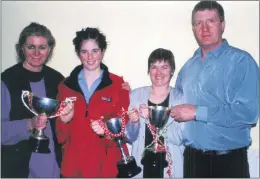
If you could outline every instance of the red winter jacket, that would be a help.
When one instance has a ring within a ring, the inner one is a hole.
[[[122,107],[126,110],[128,109],[129,101],[129,91],[122,89],[121,85],[123,82],[123,78],[108,72],[107,68],[103,63],[100,68],[104,70],[102,81],[93,94],[90,99],[89,104],[86,104],[86,101],[78,83],[77,77],[83,66],[81,65],[76,67],[65,81],[59,85],[58,90],[59,90],[57,99],[63,100],[67,97],[77,97],[75,104],[75,110],[73,119],[69,123],[63,124],[59,118],[57,118],[57,136],[59,143],[63,144],[63,160],[61,166],[61,174],[65,177],[101,178],[115,178],[118,172],[117,169],[117,163],[121,158],[121,154],[119,149],[114,141],[99,136],[94,132],[90,126],[90,120],[98,120],[102,116],[106,116],[111,114],[115,115],[121,112]],[[124,148],[127,154],[128,153],[126,145],[124,144]]]

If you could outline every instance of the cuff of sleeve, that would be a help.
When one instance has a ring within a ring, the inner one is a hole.
[[[208,122],[207,115],[208,117],[208,107],[204,106],[197,106],[196,109],[196,120],[201,121]]]
[[[25,119],[23,120],[18,120],[14,122],[16,122],[14,130],[16,130],[19,134],[20,141],[21,140],[26,140],[30,137],[31,133],[29,130],[28,125],[28,120],[31,120],[29,119]]]
[[[136,129],[140,127],[140,120],[137,122],[131,122],[129,119],[128,125],[126,125],[131,131]]]
[[[32,119],[25,120],[26,122],[26,126],[27,130],[24,130],[24,136],[25,138],[29,138],[31,134],[31,130],[30,132],[28,122],[30,121],[27,121]]]

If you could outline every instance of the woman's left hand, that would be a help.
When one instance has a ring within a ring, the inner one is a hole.
[[[104,135],[104,132],[103,128],[102,128],[97,120],[91,120],[91,127],[96,134],[100,135]]]

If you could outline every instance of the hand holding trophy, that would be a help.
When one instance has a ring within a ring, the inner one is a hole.
[[[46,128],[47,124],[47,122],[48,118],[44,115],[37,115],[39,116],[34,116],[31,120],[27,121],[29,122],[29,130],[32,131],[34,129],[38,129],[38,130]]]
[[[103,129],[106,137],[110,139],[115,141],[121,152],[121,159],[117,164],[118,171],[117,178],[130,178],[135,176],[141,172],[141,168],[137,165],[134,157],[126,154],[122,146],[123,145],[123,141],[125,126],[125,113],[123,108],[123,114],[118,117],[106,119],[103,119],[99,120],[99,124]]]
[[[21,94],[22,101],[25,107],[39,118],[41,118],[41,116],[44,116],[48,118],[54,118],[62,114],[61,113],[61,112],[66,105],[67,103],[71,103],[77,99],[74,97],[66,98],[65,101],[61,101],[53,99],[47,98],[41,98],[33,95],[33,93],[28,91],[22,91],[22,96]],[[42,153],[50,153],[50,151],[48,147],[49,145],[49,139],[46,135],[45,137],[43,126],[43,128],[33,129],[32,134],[29,138],[29,139],[32,149],[33,152]]]

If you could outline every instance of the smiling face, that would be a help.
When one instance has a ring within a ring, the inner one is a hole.
[[[100,69],[100,64],[102,60],[104,55],[104,51],[101,50],[95,40],[89,39],[91,40],[84,40],[81,45],[81,47],[79,53],[79,57],[85,69],[86,69],[89,71],[95,71],[99,69]]]
[[[48,42],[46,38],[42,36],[30,36],[28,37],[27,37],[26,41],[23,47],[23,52],[25,57],[25,61],[23,63],[24,67],[29,70],[32,71],[41,71],[42,66],[46,61],[49,55],[49,51]]]
[[[193,32],[198,43],[202,48],[209,48],[209,50],[211,50],[217,47],[222,41],[222,35],[224,31],[225,27],[225,21],[221,22],[216,10],[205,10],[201,11],[197,11],[194,15],[193,22]]]
[[[158,60],[151,64],[151,65],[149,69],[150,78],[153,86],[159,87],[164,86],[168,86],[170,82],[172,76],[171,73],[171,69],[170,64],[166,61],[158,61]]]

